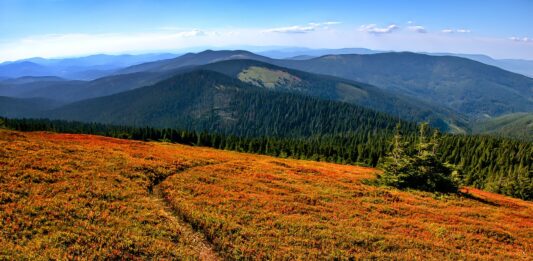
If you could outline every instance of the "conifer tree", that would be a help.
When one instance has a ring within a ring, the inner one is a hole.
[[[390,186],[399,187],[403,187],[405,186],[404,182],[409,172],[410,172],[409,167],[411,164],[411,158],[407,153],[406,143],[403,140],[400,123],[396,127],[396,131],[394,136],[392,140],[392,148],[390,153],[385,159],[382,165],[384,173],[378,177],[380,183]]]
[[[438,147],[439,133],[435,132],[430,140],[427,134],[429,130],[427,123],[422,123],[419,128],[418,142],[416,145],[416,153],[408,153],[405,148],[405,144],[402,140],[401,134],[398,127],[396,133],[393,139],[391,152],[387,155],[382,166],[384,173],[378,176],[378,183],[384,185],[396,187],[401,189],[410,188],[435,192],[454,192],[458,190],[458,185],[452,177],[454,170],[451,165],[442,163],[437,156],[436,148]]]

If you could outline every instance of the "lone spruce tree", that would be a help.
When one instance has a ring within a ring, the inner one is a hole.
[[[419,128],[419,134],[413,150],[409,150],[406,142],[403,141],[399,126],[398,126],[392,141],[392,150],[385,158],[382,164],[383,174],[379,175],[377,180],[379,184],[404,189],[409,188],[433,192],[457,192],[459,184],[457,179],[458,173],[452,165],[441,162],[438,158],[437,151],[440,139],[440,133],[436,129],[430,139],[428,134],[429,128],[428,123],[422,123]]]
[[[385,159],[382,165],[382,168],[384,172],[382,175],[378,176],[378,180],[381,184],[390,186],[399,187],[406,187],[405,182],[410,171],[409,169],[412,164],[412,158],[408,155],[407,150],[407,143],[403,139],[401,131],[401,125],[398,123],[395,134],[392,140],[392,150]]]

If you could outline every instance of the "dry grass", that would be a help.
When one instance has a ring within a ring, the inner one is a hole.
[[[533,203],[472,189],[469,197],[402,191],[363,185],[361,179],[373,177],[375,169],[315,162],[291,160],[171,144],[134,142],[93,136],[0,131],[0,216],[1,220],[0,255],[11,259],[30,258],[139,258],[196,259],[200,255],[198,245],[165,208],[150,192],[154,184],[163,181],[157,188],[174,209],[174,213],[204,233],[223,256],[233,259],[306,259],[356,258],[403,259],[531,259],[533,236]]]

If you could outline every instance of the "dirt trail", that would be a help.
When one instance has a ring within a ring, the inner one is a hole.
[[[153,186],[151,193],[160,204],[164,206],[164,210],[168,213],[168,215],[172,222],[178,223],[182,230],[183,236],[189,237],[199,250],[200,254],[200,260],[210,261],[219,260],[224,260],[217,253],[214,247],[206,238],[204,234],[198,231],[194,230],[190,224],[181,219],[177,213],[165,199],[163,193],[160,188],[160,184],[165,180]]]

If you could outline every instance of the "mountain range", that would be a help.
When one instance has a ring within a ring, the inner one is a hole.
[[[330,75],[371,84],[393,92],[406,95],[455,110],[460,113],[477,118],[498,116],[509,113],[533,111],[533,79],[522,75],[509,72],[494,66],[487,65],[464,58],[449,56],[434,56],[411,53],[381,53],[369,55],[329,55],[307,60],[282,60],[275,63],[286,67],[314,73]]]
[[[393,51],[382,51],[363,48],[320,49],[316,49],[293,47],[285,47],[270,50],[257,52],[258,54],[276,59],[298,59],[298,60],[315,58],[327,55],[352,54],[367,54],[388,53]],[[445,53],[431,53],[425,52],[420,54],[426,54],[434,56],[453,56],[465,58],[490,65],[496,66],[508,71],[524,75],[529,77],[533,77],[533,61],[521,59],[495,59],[489,56],[480,54]]]
[[[519,118],[533,111],[533,79],[494,66],[455,56],[439,56],[411,53],[330,54],[314,58],[275,59],[246,51],[208,51],[191,53],[168,59],[160,59],[107,71],[106,76],[91,80],[76,80],[47,76],[0,79],[0,96],[5,96],[0,113],[4,116],[55,118],[123,124],[148,125],[164,127],[182,127],[220,131],[238,134],[265,135],[264,130],[244,131],[244,126],[256,125],[269,118],[268,111],[274,108],[292,108],[305,124],[312,118],[308,104],[316,104],[318,111],[324,110],[321,106],[337,106],[339,102],[358,108],[363,108],[390,115],[391,119],[396,118],[415,122],[428,121],[434,126],[449,132],[480,132],[476,126],[497,117],[513,114]],[[252,107],[250,102],[260,96],[264,106]],[[258,117],[240,121],[249,110]],[[304,106],[291,107],[287,97]],[[350,117],[345,115],[331,120],[341,122]],[[10,74],[0,65],[0,76]],[[10,64],[32,63],[25,61]],[[22,106],[30,109],[16,110]],[[85,61],[84,65],[89,66],[91,62]],[[27,106],[37,103],[41,106]]]

